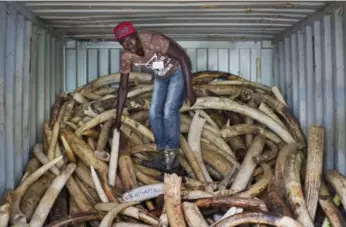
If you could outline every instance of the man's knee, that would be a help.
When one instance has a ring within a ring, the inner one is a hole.
[[[152,105],[149,110],[149,117],[150,119],[154,119],[160,116],[161,114],[162,116],[162,108],[160,108],[160,107],[156,105]]]
[[[164,119],[168,119],[171,118],[180,114],[180,108],[178,106],[166,105],[164,109]]]

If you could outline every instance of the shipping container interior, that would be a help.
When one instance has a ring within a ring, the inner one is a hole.
[[[341,173],[346,174],[345,120],[346,116],[345,63],[345,34],[346,17],[344,13],[345,2],[315,1],[286,2],[258,1],[247,2],[241,1],[203,1],[130,0],[126,1],[55,1],[0,2],[0,171],[0,195],[16,186],[20,180],[35,143],[43,143],[43,122],[49,119],[50,109],[59,93],[63,91],[70,91],[101,76],[118,72],[121,47],[113,38],[113,27],[122,20],[131,20],[139,31],[151,30],[160,31],[171,37],[184,47],[191,58],[194,72],[206,70],[218,70],[233,73],[270,86],[276,85],[280,88],[290,108],[299,121],[306,136],[309,126],[315,124],[322,125],[326,128],[325,142],[325,168],[337,168]],[[133,68],[134,71],[144,71],[140,68]]]

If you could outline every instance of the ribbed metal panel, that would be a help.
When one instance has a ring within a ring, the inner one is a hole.
[[[57,94],[63,90],[62,70],[63,66],[63,43],[37,26],[9,5],[4,2],[0,2],[0,197],[8,189],[14,188],[20,180],[29,158],[32,146],[37,142],[42,141],[42,125],[44,121],[48,119],[49,110]]]
[[[177,1],[161,0],[142,0],[120,1],[115,1],[33,1],[20,3],[46,21],[59,32],[69,37],[79,39],[114,40],[113,27],[123,20],[129,20],[133,22],[138,30],[155,30],[160,31],[177,40],[242,40],[271,39],[276,35],[326,6],[324,1],[291,1],[287,2],[277,1],[233,1],[225,0],[213,1],[181,0]]]
[[[326,131],[325,138],[325,169],[336,168],[344,174],[346,174],[346,148],[345,144],[346,140],[346,112],[345,59],[346,36],[345,32],[346,18],[343,6],[333,10],[301,27],[297,32],[285,36],[275,45],[274,54],[274,80],[279,86],[294,114],[300,122],[306,136],[310,126],[315,125],[319,125],[324,126]]]
[[[192,72],[207,70],[217,70],[229,72],[240,75],[252,81],[261,81],[266,84],[272,85],[272,55],[271,42],[267,41],[259,42],[198,42],[182,41],[178,44],[185,48],[191,59],[193,67]],[[103,75],[114,73],[119,71],[119,55],[121,50],[121,46],[114,42],[79,42],[71,41],[67,44],[66,51],[66,66],[65,70],[66,80],[66,87],[67,91],[71,91],[77,87],[93,80]],[[134,71],[141,71],[141,68],[133,68]]]

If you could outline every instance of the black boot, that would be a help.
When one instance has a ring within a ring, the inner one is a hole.
[[[176,173],[177,175],[181,175],[182,173],[182,169],[180,165],[178,154],[179,153],[179,149],[165,149],[164,152],[164,172],[167,173],[171,173],[169,174]]]
[[[180,176],[185,176],[186,174],[184,170],[181,166],[178,157],[179,149],[159,149],[155,155],[151,160],[143,161],[142,160],[142,165],[147,166],[145,167],[155,169],[157,170],[163,173],[161,177],[163,181],[163,176],[165,172],[170,174],[175,173]]]
[[[161,172],[165,171],[164,170],[164,166],[163,164],[165,159],[164,156],[164,149],[158,149],[157,151],[151,160],[143,161],[142,160],[142,164],[148,168],[152,168],[157,170]]]

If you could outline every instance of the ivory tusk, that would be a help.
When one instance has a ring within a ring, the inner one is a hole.
[[[114,129],[113,134],[111,150],[110,158],[109,162],[108,181],[109,184],[114,187],[115,185],[117,173],[117,168],[119,152],[120,138],[120,132],[116,129]]]
[[[76,164],[72,163],[71,163],[66,166],[66,168],[62,170],[60,175],[55,178],[50,187],[49,187],[36,208],[34,213],[29,223],[31,227],[39,227],[43,226],[44,223],[57,197],[71,175],[74,171],[76,167]]]
[[[8,203],[6,203],[0,206],[0,227],[7,227],[10,217],[10,213],[11,209],[10,208],[10,204]]]
[[[202,130],[206,121],[205,119],[199,117],[199,111],[196,111],[190,126],[190,129],[188,135],[188,145],[189,143],[191,149],[195,154],[197,161],[200,166],[204,176],[207,182],[211,182],[213,181],[207,170],[205,165],[204,164],[201,151],[201,142],[200,142]]]
[[[105,193],[102,187],[102,185],[98,177],[94,167],[92,165],[90,166],[91,174],[92,178],[97,192],[102,202],[109,202],[108,198]]]
[[[13,199],[11,209],[11,216],[10,220],[11,224],[24,223],[28,222],[27,221],[25,216],[20,209],[20,206],[21,200],[24,194],[27,190],[30,185],[31,185],[38,179],[48,170],[62,159],[63,158],[62,156],[52,160],[38,169],[30,175],[21,183],[20,184],[13,193]]]

